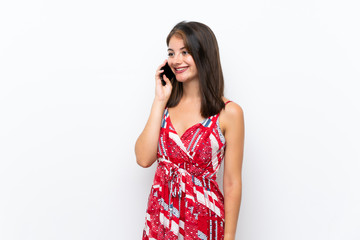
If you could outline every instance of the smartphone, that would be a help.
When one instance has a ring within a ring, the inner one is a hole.
[[[162,69],[165,71],[161,73],[160,76],[163,87],[164,85],[165,87],[166,83],[163,79],[163,77],[164,73],[166,77],[170,80],[172,80],[175,76],[168,64],[167,62],[161,69]]]

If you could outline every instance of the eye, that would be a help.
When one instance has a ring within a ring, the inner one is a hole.
[[[169,52],[168,53],[168,57],[172,57],[174,54],[175,53]]]
[[[183,53],[181,54],[185,55],[189,54],[189,52],[185,50],[181,52]]]

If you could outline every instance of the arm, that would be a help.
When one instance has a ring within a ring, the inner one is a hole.
[[[155,94],[155,98],[153,102],[150,115],[144,129],[138,138],[135,144],[135,148],[136,160],[139,165],[143,167],[150,167],[156,160],[157,156],[157,152],[158,140],[160,132],[161,121],[164,110],[171,93],[172,87],[171,83],[168,78],[164,75],[164,79],[167,85],[162,86],[160,77],[160,73],[164,71],[159,69],[166,64],[165,60],[158,68],[156,72],[155,78],[156,82]]]
[[[244,122],[243,111],[241,107],[234,103],[229,103],[225,111],[224,118],[224,127],[226,143],[224,166],[224,178],[223,182],[225,207],[225,236],[224,240],[234,240],[236,231],[239,212],[240,208],[242,187],[242,176],[241,178],[243,156],[244,140]]]

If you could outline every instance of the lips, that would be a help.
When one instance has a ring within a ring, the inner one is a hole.
[[[177,67],[179,68],[175,68],[175,73],[179,74],[180,73],[184,72],[189,68],[187,67]]]

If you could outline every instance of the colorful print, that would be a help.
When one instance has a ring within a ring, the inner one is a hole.
[[[224,199],[222,194],[216,181],[217,174],[224,157],[225,145],[225,139],[220,129],[218,120],[219,114],[214,115],[194,125],[185,131],[181,138],[177,133],[172,125],[169,115],[168,109],[166,108],[163,115],[160,132],[158,147],[157,160],[158,164],[155,175],[148,202],[145,221],[145,227],[143,231],[143,240],[173,240],[178,239],[191,240],[195,239],[210,240],[220,240],[224,238]]]

